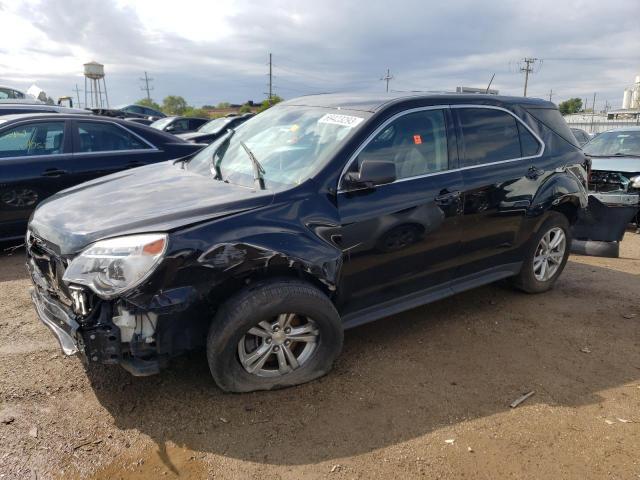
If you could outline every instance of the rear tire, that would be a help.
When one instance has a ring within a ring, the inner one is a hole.
[[[528,245],[523,265],[519,274],[512,278],[512,284],[517,288],[528,293],[541,293],[551,289],[564,269],[570,252],[571,236],[569,221],[564,215],[556,212],[550,212],[549,217],[543,223]],[[561,243],[554,248],[554,242]]]
[[[327,373],[341,350],[343,341],[343,330],[340,316],[327,296],[317,288],[307,283],[296,280],[281,279],[262,282],[243,290],[224,303],[218,311],[210,327],[207,340],[207,357],[212,376],[219,387],[226,392],[245,392],[283,388],[311,381]]]

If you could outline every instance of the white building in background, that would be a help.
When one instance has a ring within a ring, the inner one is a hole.
[[[630,88],[624,90],[622,106],[622,110],[635,109],[640,109],[640,75],[636,75],[634,85]]]

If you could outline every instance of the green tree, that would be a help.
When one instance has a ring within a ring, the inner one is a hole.
[[[277,95],[273,95],[270,99],[265,99],[262,103],[258,111],[259,112],[261,112],[282,101],[284,100],[281,97]]]
[[[251,108],[248,104],[244,104],[239,108],[239,112],[240,114],[249,113],[251,112]]]
[[[209,118],[209,114],[208,111],[202,108],[198,108],[190,106],[187,106],[187,107],[182,114],[183,116],[188,117]]]
[[[178,96],[170,95],[163,99],[162,111],[166,114],[171,115],[182,115],[188,107],[186,100],[182,96]]]
[[[216,108],[221,109],[225,109],[230,107],[232,105],[228,102],[221,102],[217,104]]]
[[[562,102],[558,105],[560,113],[563,115],[567,115],[576,113],[582,110],[582,100],[579,98],[572,98]]]
[[[138,105],[154,109],[160,111],[160,105],[152,100],[153,99],[143,98],[134,103]]]

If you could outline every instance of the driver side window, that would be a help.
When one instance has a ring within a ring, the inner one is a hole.
[[[381,160],[394,162],[396,169],[396,179],[415,177],[448,169],[448,153],[445,115],[443,109],[420,111],[403,115],[389,124],[370,141],[357,157],[354,169],[358,169],[363,160]]]

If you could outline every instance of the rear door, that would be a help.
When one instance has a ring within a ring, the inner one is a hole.
[[[83,120],[73,120],[74,146],[74,155],[73,176],[76,184],[98,177],[126,169],[145,165],[166,159],[166,154],[132,131],[117,123],[99,120]]]
[[[29,216],[38,203],[53,194],[71,185],[71,179],[69,175],[72,145],[70,127],[64,119],[56,120],[44,119],[39,121],[30,121],[8,126],[0,132],[0,238],[17,237],[23,235]]]
[[[484,106],[453,106],[452,111],[456,120],[460,155],[460,164],[464,186],[463,237],[460,253],[462,264],[456,276],[464,276],[520,261],[520,249],[526,240],[520,232],[525,214],[537,190],[543,174],[536,166],[536,159],[542,154],[543,144],[528,127],[513,114],[504,108]]]
[[[357,171],[362,159],[385,160],[395,162],[397,181],[373,188],[350,190],[345,188],[338,192],[338,208],[341,221],[339,241],[345,255],[342,271],[340,299],[342,311],[346,314],[446,283],[452,276],[455,270],[461,237],[459,218],[461,212],[460,193],[462,186],[461,173],[455,169],[456,156],[455,139],[449,109],[445,107],[429,107],[404,112],[383,123],[356,154],[347,171]]]

